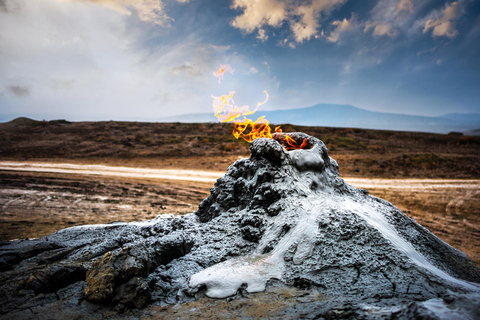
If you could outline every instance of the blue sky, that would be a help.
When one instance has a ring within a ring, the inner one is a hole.
[[[21,115],[41,119],[154,121],[158,118],[186,113],[212,112],[212,95],[218,96],[235,90],[235,104],[253,106],[264,99],[263,90],[268,91],[270,100],[260,108],[266,110],[307,107],[319,103],[349,104],[373,111],[435,116],[450,113],[480,113],[480,1],[470,0],[447,1],[437,0],[224,0],[0,0],[0,120],[5,121]],[[235,70],[232,76],[228,72],[220,85],[212,74],[221,64],[230,64]]]

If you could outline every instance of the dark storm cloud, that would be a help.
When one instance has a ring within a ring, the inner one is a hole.
[[[8,12],[7,1],[8,0],[0,0],[0,11],[4,12]]]
[[[7,13],[11,13],[15,12],[18,8],[18,3],[14,2],[16,1],[8,0],[0,0],[0,12]]]
[[[30,95],[30,87],[28,86],[14,85],[10,85],[8,88],[11,93],[18,97],[26,97]]]
[[[9,0],[0,0],[0,11],[7,13],[9,12],[9,7],[7,5],[7,1]]]

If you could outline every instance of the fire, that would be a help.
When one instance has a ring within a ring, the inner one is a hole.
[[[306,139],[303,139],[302,143],[298,143],[298,142],[287,135],[285,135],[285,140],[287,144],[290,148],[287,147],[287,150],[296,149],[304,149],[308,147],[308,143]]]
[[[219,97],[212,95],[213,101],[213,107],[215,115],[220,122],[233,122],[234,125],[233,134],[237,139],[241,138],[248,142],[252,142],[255,138],[267,138],[274,139],[267,119],[263,116],[259,117],[255,122],[245,117],[256,113],[259,107],[267,102],[269,97],[267,91],[263,91],[266,97],[263,102],[258,102],[256,108],[252,110],[246,105],[239,107],[234,103],[233,96],[236,91],[232,91],[227,95],[223,95]],[[287,135],[283,134],[275,136],[276,141],[280,139],[282,144],[287,150],[302,149],[310,147],[309,143],[305,138],[300,144],[294,139]],[[219,71],[212,73],[218,78],[223,80],[223,74],[227,71],[233,72],[230,65],[220,65]],[[276,126],[274,134],[282,132],[280,126]]]
[[[213,75],[218,78],[218,83],[220,84],[223,79],[224,74],[228,71],[229,72],[233,75],[234,69],[228,64],[224,65],[220,65],[219,69],[215,72],[213,72]]]

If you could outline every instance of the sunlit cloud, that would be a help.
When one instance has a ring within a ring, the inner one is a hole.
[[[256,38],[263,42],[267,40],[268,39],[268,35],[266,33],[265,29],[258,29],[258,33]]]
[[[410,13],[414,13],[414,8],[413,1],[411,0],[400,0],[397,5],[397,9],[395,13],[395,15],[401,14],[403,10],[404,11]]]
[[[295,41],[300,43],[318,35],[320,25],[319,20],[322,15],[326,15],[338,5],[343,4],[347,0],[316,0],[299,2],[293,1],[288,1],[284,2],[276,0],[233,0],[232,9],[243,10],[243,12],[232,21],[231,25],[244,31],[249,34],[259,29],[257,38],[262,41],[266,40],[263,26],[279,27],[284,23],[288,22]]]
[[[278,27],[285,21],[287,14],[285,5],[282,1],[272,0],[233,0],[232,9],[243,10],[243,13],[237,16],[231,23],[232,26],[243,30],[248,33],[252,33],[255,29],[259,29],[264,26]]]
[[[331,42],[337,42],[341,33],[346,31],[350,29],[354,26],[355,22],[355,19],[353,18],[349,20],[348,21],[345,17],[343,20],[339,20],[332,22],[332,26],[334,26],[334,28],[332,31],[328,37],[327,35],[327,40]]]
[[[458,35],[458,30],[455,29],[454,23],[460,15],[459,3],[458,1],[450,4],[446,6],[442,13],[433,13],[439,18],[431,18],[426,21],[423,33],[428,33],[432,28],[432,37],[447,36],[445,37],[453,38]]]
[[[337,5],[343,4],[347,0],[314,0],[310,3],[305,3],[293,9],[295,16],[299,17],[298,21],[294,16],[291,20],[291,28],[294,34],[295,42],[303,42],[304,40],[308,40],[313,36],[318,34],[319,23],[319,19],[322,13],[327,14]]]
[[[408,30],[411,26],[412,19],[414,18],[415,8],[413,0],[383,0],[378,2],[372,10],[369,18],[365,23],[364,32],[372,31],[372,35],[375,37],[387,36],[393,39],[397,37],[400,33]]]
[[[364,29],[364,32],[368,32],[369,30],[373,28],[373,33],[371,33],[375,36],[389,36],[390,38],[394,38],[398,35],[398,31],[391,25],[387,23],[367,23]]]
[[[283,38],[285,39],[279,40],[277,41],[277,45],[281,47],[294,49],[296,48],[295,43],[294,43],[287,38]]]

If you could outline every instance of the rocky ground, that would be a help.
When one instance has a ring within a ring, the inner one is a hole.
[[[252,145],[252,157],[236,162],[218,182],[195,214],[187,214],[178,218],[156,219],[149,222],[120,223],[65,229],[38,240],[18,241],[2,244],[0,250],[2,318],[48,318],[87,317],[91,318],[144,317],[170,318],[211,316],[215,318],[260,318],[266,313],[264,301],[271,308],[267,314],[272,319],[296,318],[315,319],[449,319],[453,317],[479,318],[480,303],[480,269],[467,256],[443,242],[387,202],[346,184],[339,176],[336,162],[330,158],[323,144],[314,138],[300,135],[291,135],[296,139],[306,138],[313,148],[288,152],[272,139],[256,140]]]
[[[248,286],[240,285],[235,295],[224,299],[209,299],[207,287],[186,286],[186,279],[215,263],[221,264],[233,258],[265,250],[265,232],[259,221],[274,223],[269,215],[240,220],[229,211],[220,218],[200,224],[191,213],[209,194],[213,183],[118,176],[92,176],[76,174],[17,172],[9,170],[0,172],[0,240],[19,239],[47,236],[37,240],[6,242],[0,243],[0,319],[128,318],[297,319],[403,319],[420,318],[429,319],[480,318],[471,310],[480,310],[476,289],[466,291],[438,276],[432,270],[445,270],[449,275],[478,282],[474,275],[460,270],[477,270],[465,256],[433,239],[425,229],[414,227],[422,236],[414,241],[414,247],[436,267],[426,272],[410,259],[389,244],[388,232],[366,233],[381,247],[388,247],[392,254],[371,254],[378,246],[367,243],[368,250],[362,253],[341,250],[352,247],[357,238],[344,234],[354,225],[362,235],[376,222],[360,211],[332,220],[343,231],[324,229],[336,246],[346,240],[345,246],[321,252],[317,262],[329,256],[331,268],[297,269],[293,245],[283,256],[289,271],[281,281],[272,279],[265,282],[266,291],[262,293],[249,292]],[[388,200],[443,240],[466,253],[479,265],[480,261],[480,196],[478,180],[480,176],[480,138],[453,133],[447,135],[340,128],[296,128],[322,139],[339,165],[340,176],[355,186],[368,189],[372,195]],[[249,156],[248,144],[234,139],[227,124],[200,124],[162,123],[37,121],[22,118],[0,125],[0,160],[123,166],[134,168],[173,169],[191,169],[223,172],[235,161]],[[292,235],[299,217],[291,215],[292,222],[281,226],[278,238],[287,243],[285,236]],[[362,265],[335,265],[330,259],[335,256],[351,257],[352,253]],[[369,294],[360,287],[353,290],[350,276],[373,286]],[[92,223],[107,223],[96,228],[75,228],[48,234],[66,227]],[[340,287],[323,282],[331,277],[347,284],[349,293]],[[210,196],[230,207],[239,205],[218,194]],[[412,234],[393,221],[394,228],[411,241]],[[125,224],[113,221],[144,221],[159,216],[165,218],[146,223]],[[292,282],[291,270],[297,270],[302,275]],[[441,250],[443,258],[435,258],[435,250]],[[281,126],[286,131],[294,129],[289,124]],[[173,219],[167,214],[181,215],[182,219]],[[318,244],[328,247],[316,234]],[[393,209],[393,217],[402,217]],[[421,181],[405,180],[418,177]],[[313,256],[320,253],[313,248]]]
[[[136,177],[103,176],[96,172],[94,176],[82,173],[83,165],[77,165],[75,174],[44,172],[36,172],[31,162],[27,162],[31,171],[0,171],[0,177],[2,188],[0,192],[0,240],[20,239],[41,237],[63,228],[80,225],[102,223],[140,221],[152,219],[161,214],[181,215],[195,211],[202,200],[208,196],[217,174],[219,178],[223,173],[208,172],[208,177],[212,182],[191,181],[193,176],[182,177],[186,180],[144,177],[133,168],[128,172]],[[480,266],[480,180],[404,179],[384,179],[346,178],[346,181],[357,187],[368,189],[371,194],[391,202],[443,240],[469,255]],[[176,179],[182,171],[177,170]],[[153,170],[147,172],[159,172]]]
[[[58,174],[19,172],[4,171],[0,173],[2,188],[0,195],[0,240],[34,238],[47,235],[55,231],[77,225],[104,223],[109,223],[117,221],[140,221],[152,219],[161,214],[171,214],[178,215],[193,212],[201,201],[208,195],[210,184],[197,182],[193,185],[187,182],[182,181],[134,179],[109,177],[94,177]]]

